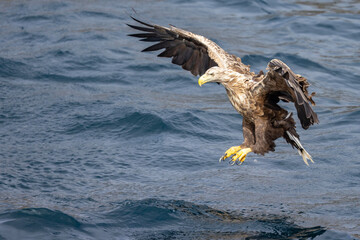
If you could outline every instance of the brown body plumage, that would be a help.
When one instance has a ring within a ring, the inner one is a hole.
[[[240,145],[229,149],[220,160],[233,156],[232,163],[242,163],[249,152],[260,154],[275,150],[275,139],[282,137],[299,151],[307,165],[307,158],[312,161],[311,157],[302,146],[299,140],[299,136],[295,130],[295,122],[291,114],[277,104],[281,100],[287,102],[293,102],[302,126],[305,130],[311,125],[319,122],[316,113],[312,110],[311,105],[316,105],[312,99],[313,94],[309,95],[307,91],[309,84],[305,78],[292,72],[286,64],[277,59],[271,60],[267,67],[268,71],[265,75],[262,71],[257,75],[250,71],[249,66],[243,64],[240,58],[229,54],[212,41],[202,36],[171,26],[169,28],[148,24],[133,18],[136,21],[144,26],[128,25],[133,28],[146,33],[130,34],[130,36],[142,38],[141,41],[158,42],[142,51],[155,51],[165,49],[157,56],[172,58],[172,63],[181,65],[183,69],[188,70],[195,76],[200,75],[199,85],[209,82],[216,82],[224,86],[232,106],[243,116],[243,130],[244,142]]]

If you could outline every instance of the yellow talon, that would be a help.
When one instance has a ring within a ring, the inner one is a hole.
[[[224,160],[232,155],[236,153],[240,150],[241,150],[241,147],[239,146],[234,146],[230,148],[225,152],[225,154],[219,159],[219,163],[220,162]]]
[[[237,154],[233,156],[231,160],[233,162],[232,165],[236,164],[235,163],[239,164],[239,165],[243,163],[248,153],[252,152],[251,148],[246,148],[242,149],[236,153]]]

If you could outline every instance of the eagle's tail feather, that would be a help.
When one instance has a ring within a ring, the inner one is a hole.
[[[309,166],[308,161],[309,159],[313,164],[314,162],[311,156],[305,149],[302,145],[299,139],[291,133],[288,131],[286,131],[287,134],[291,141],[291,143],[294,147],[298,149],[299,155],[302,156],[304,163]]]

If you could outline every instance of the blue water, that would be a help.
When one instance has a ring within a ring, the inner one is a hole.
[[[0,1],[0,239],[317,239],[360,239],[360,94],[360,1],[283,1],[279,0],[237,1],[211,0],[131,1]],[[306,166],[297,152],[279,138],[275,152],[261,157],[250,153],[242,166],[232,166],[217,161],[226,149],[242,142],[241,118],[231,106],[223,88],[214,83],[199,88],[196,77],[152,53],[140,53],[148,44],[126,36],[135,32],[124,23],[133,23],[128,14],[161,25],[172,24],[206,36],[219,44],[226,50],[241,57],[256,72],[264,69],[271,58],[280,58],[295,71],[307,77],[312,85],[310,91],[318,92],[314,99],[320,123],[306,131],[298,127],[302,142],[315,161],[310,167]]]

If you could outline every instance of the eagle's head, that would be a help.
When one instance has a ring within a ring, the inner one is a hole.
[[[234,77],[232,73],[236,73],[235,72],[231,70],[218,67],[219,66],[214,66],[209,69],[199,78],[198,83],[200,86],[204,84],[209,82],[213,82],[220,83],[224,85],[233,79],[233,77]]]

